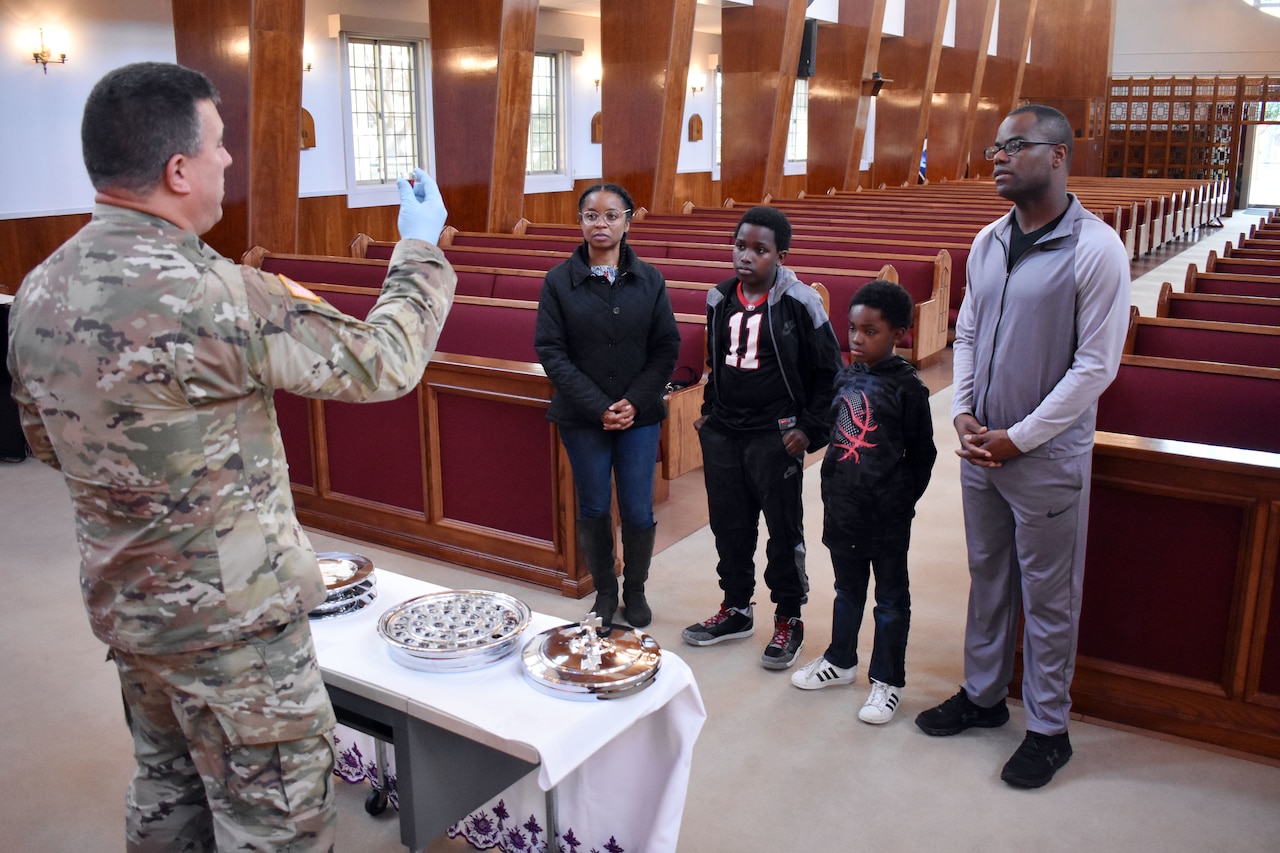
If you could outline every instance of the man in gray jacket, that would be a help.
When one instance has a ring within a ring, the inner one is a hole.
[[[965,640],[965,680],[956,696],[916,717],[917,726],[930,735],[952,735],[972,727],[997,728],[1010,718],[1005,699],[1013,672],[1019,617],[1025,616],[1022,687],[1027,729],[1024,741],[1004,767],[1000,777],[1014,787],[1035,788],[1047,784],[1072,753],[1067,730],[1083,580],[1093,442],[1098,399],[1117,372],[1128,323],[1130,278],[1127,254],[1116,232],[1087,210],[1066,190],[1073,132],[1066,117],[1050,107],[1029,104],[1007,115],[985,156],[994,163],[996,191],[1015,206],[1009,214],[984,228],[976,237],[968,260],[968,286],[956,325],[952,414],[960,445],[963,502],[971,584]]]

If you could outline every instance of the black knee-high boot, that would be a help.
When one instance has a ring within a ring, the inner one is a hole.
[[[645,529],[632,528],[624,524],[622,528],[623,559],[624,563],[623,600],[627,621],[636,628],[647,626],[652,621],[652,613],[645,596],[645,588],[656,538],[656,526]]]
[[[604,626],[611,626],[618,603],[618,585],[615,567],[612,522],[609,515],[593,518],[578,518],[577,523],[578,542],[596,589],[596,597],[592,610],[601,619]]]

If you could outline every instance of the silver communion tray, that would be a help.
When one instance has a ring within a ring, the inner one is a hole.
[[[327,591],[325,600],[309,613],[312,618],[322,618],[341,615],[362,609],[376,598],[376,577],[373,573],[374,566],[369,559],[361,555],[343,552],[318,552],[317,556],[320,569]]]
[[[527,605],[512,596],[497,592],[474,590],[450,590],[418,596],[389,609],[379,620],[378,632],[388,644],[392,657],[403,666],[424,671],[449,672],[477,669],[496,663],[516,650],[522,633],[530,622],[531,613]]]
[[[599,620],[592,617],[580,624],[573,624],[547,630],[533,637],[525,646],[522,656],[526,678],[538,689],[560,698],[590,701],[625,697],[641,691],[652,683],[660,667],[661,651],[655,639],[639,631],[615,627],[603,632],[599,629]]]

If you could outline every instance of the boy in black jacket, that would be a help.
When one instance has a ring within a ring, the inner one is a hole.
[[[762,512],[769,534],[764,578],[775,606],[774,634],[760,661],[769,670],[791,667],[804,643],[800,608],[808,598],[801,492],[804,453],[820,449],[828,440],[832,382],[840,367],[839,345],[818,294],[782,265],[791,241],[791,226],[781,210],[754,206],[743,215],[736,229],[733,256],[736,274],[708,293],[707,308],[709,368],[701,417],[695,423],[702,445],[710,521],[719,558],[717,568],[724,597],[718,614],[684,629],[683,638],[692,645],[709,645],[753,634],[754,557]]]
[[[905,655],[910,618],[910,599],[907,560],[911,523],[917,501],[926,489],[936,457],[928,391],[909,362],[893,352],[912,320],[912,297],[897,284],[876,280],[860,288],[850,302],[849,331],[852,362],[836,378],[834,433],[822,464],[822,493],[825,509],[823,543],[830,549],[835,579],[832,640],[825,653],[793,674],[792,684],[805,690],[856,682],[857,642],[871,571],[875,578],[875,633],[869,673],[872,690],[858,717],[871,725],[890,722],[905,684]]]

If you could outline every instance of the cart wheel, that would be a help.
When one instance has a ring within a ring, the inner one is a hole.
[[[376,816],[381,814],[386,810],[388,803],[388,796],[387,792],[374,789],[367,795],[364,805],[366,812],[371,815]]]

